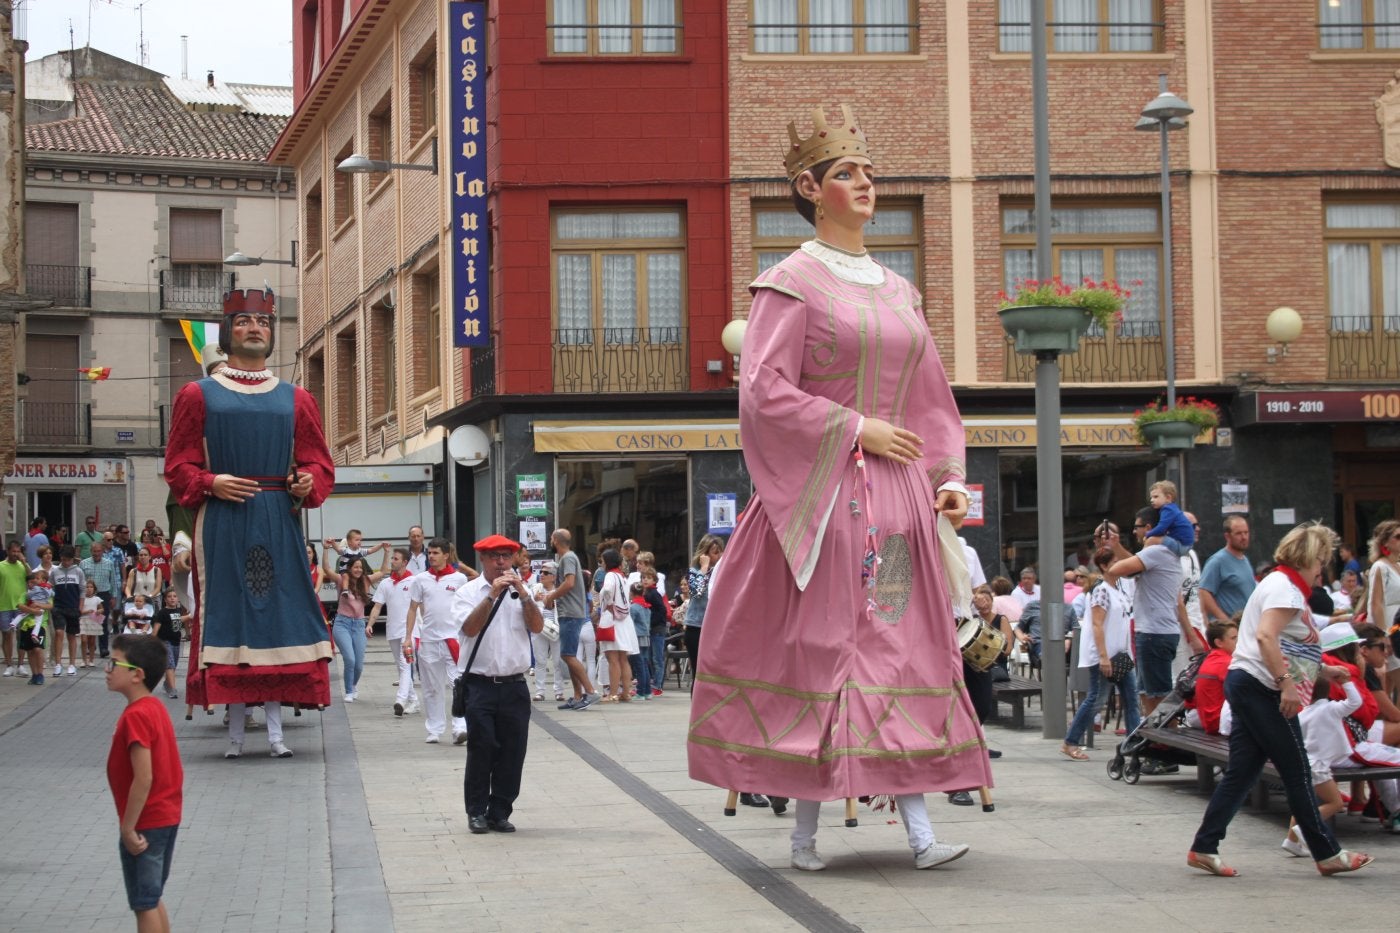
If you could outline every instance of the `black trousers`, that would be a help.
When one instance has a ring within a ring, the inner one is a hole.
[[[995,712],[994,684],[992,670],[978,671],[963,659],[964,682],[979,722],[984,723]]]
[[[469,678],[466,706],[468,732],[464,787],[465,810],[468,816],[485,816],[491,820],[508,820],[519,793],[524,762],[526,755],[531,705],[529,689],[524,680],[496,683],[475,674]]]

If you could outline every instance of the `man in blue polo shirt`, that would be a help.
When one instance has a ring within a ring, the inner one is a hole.
[[[1250,529],[1244,516],[1235,514],[1226,517],[1224,521],[1225,546],[1210,557],[1204,566],[1198,591],[1203,615],[1207,623],[1213,619],[1229,620],[1235,613],[1243,610],[1257,584],[1246,552],[1250,542]]]

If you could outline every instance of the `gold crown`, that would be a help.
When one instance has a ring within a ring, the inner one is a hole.
[[[812,112],[813,134],[804,140],[799,136],[795,121],[788,124],[788,133],[791,145],[783,159],[790,184],[805,170],[822,162],[842,156],[854,155],[869,156],[866,136],[857,124],[849,105],[840,104],[842,124],[835,127],[829,125],[822,107],[814,108]]]

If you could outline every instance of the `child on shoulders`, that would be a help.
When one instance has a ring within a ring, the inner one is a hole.
[[[1164,480],[1154,483],[1149,489],[1149,499],[1152,507],[1159,511],[1158,524],[1147,532],[1144,543],[1148,545],[1158,544],[1166,546],[1178,557],[1185,556],[1195,543],[1195,530],[1177,503],[1178,492],[1174,482]]]

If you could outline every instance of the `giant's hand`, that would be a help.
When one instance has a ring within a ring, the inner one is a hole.
[[[883,419],[867,417],[862,422],[860,441],[865,453],[886,457],[900,463],[907,464],[917,462],[922,456],[923,440],[915,433],[903,428],[898,428]]]
[[[967,496],[958,490],[946,489],[937,494],[935,506],[937,511],[948,518],[954,529],[960,528],[967,514],[969,505]]]
[[[242,502],[250,499],[257,494],[258,484],[253,480],[228,474],[217,474],[211,486],[211,495],[217,498],[233,502]]]
[[[303,499],[310,494],[314,487],[314,481],[311,473],[302,473],[294,470],[289,473],[287,481],[290,495],[299,499]]]

